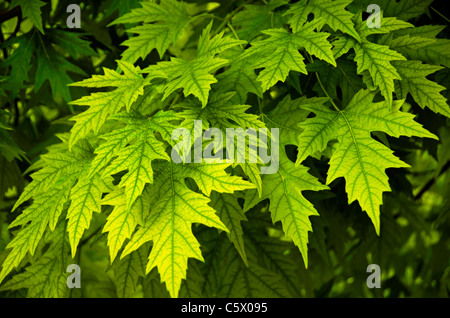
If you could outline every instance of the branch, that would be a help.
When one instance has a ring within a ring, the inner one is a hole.
[[[429,180],[421,190],[415,195],[414,199],[417,200],[421,198],[425,192],[427,192],[436,182],[438,178],[448,170],[450,169],[450,161],[448,161],[443,167],[437,176]]]
[[[6,21],[15,17],[21,16],[21,10],[19,6],[17,6],[12,9],[7,11],[7,10],[0,12],[0,24]]]

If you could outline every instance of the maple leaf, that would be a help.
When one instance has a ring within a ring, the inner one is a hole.
[[[406,60],[401,54],[389,49],[389,47],[380,45],[363,40],[359,46],[358,44],[355,48],[356,55],[355,56],[358,66],[357,70],[360,75],[364,70],[368,70],[372,79],[374,84],[379,87],[383,95],[388,102],[389,108],[392,103],[392,93],[394,90],[394,80],[399,80],[401,78],[394,66],[389,62],[399,60]]]
[[[360,41],[360,37],[354,27],[352,20],[353,14],[345,9],[352,1],[350,0],[335,0],[331,1],[325,0],[301,0],[291,6],[285,15],[293,15],[287,20],[294,32],[297,32],[307,22],[309,14],[314,13],[314,19],[318,19],[320,26],[327,24],[334,30],[339,30],[351,36],[358,41]]]
[[[76,253],[78,244],[83,235],[84,231],[89,228],[89,227],[93,212],[99,213],[101,210],[101,200],[103,193],[111,191],[112,187],[112,178],[108,180],[101,179],[97,176],[93,178],[81,177],[76,184],[71,190],[70,197],[71,201],[66,218],[68,219],[67,230],[72,253],[72,257],[74,257]]]
[[[327,184],[340,177],[345,177],[349,204],[357,199],[362,209],[368,213],[378,235],[380,232],[379,212],[382,202],[382,193],[391,189],[384,169],[410,166],[392,154],[391,150],[371,137],[370,133],[374,131],[381,131],[394,137],[405,136],[414,136],[438,139],[435,135],[429,132],[413,120],[412,114],[402,112],[397,109],[391,112],[386,106],[386,102],[372,103],[375,93],[365,90],[360,90],[343,110],[337,111],[329,109],[322,104],[304,106],[304,108],[316,114],[316,117],[305,120],[300,126],[304,130],[298,137],[298,156],[296,164],[300,163],[308,156],[317,151],[323,151],[330,140],[337,139],[338,145],[331,157],[327,180]],[[397,101],[396,108],[401,105],[403,101]]]
[[[94,75],[90,78],[76,83],[71,84],[71,86],[91,87],[118,87],[114,90],[105,92],[97,92],[79,99],[71,102],[72,105],[78,105],[89,106],[88,109],[72,118],[76,122],[71,131],[70,143],[69,144],[70,148],[80,139],[86,137],[90,131],[98,132],[110,114],[118,113],[124,106],[129,111],[131,106],[143,92],[143,88],[148,84],[150,79],[144,79],[140,72],[140,68],[123,61],[118,61],[119,66],[123,70],[124,74],[120,74],[115,71],[104,68],[104,75]]]
[[[129,170],[121,177],[121,181],[118,186],[125,187],[125,193],[127,200],[127,209],[131,208],[134,201],[143,191],[145,184],[153,182],[153,173],[151,162],[156,159],[170,160],[163,143],[156,138],[155,132],[159,132],[166,137],[166,140],[170,140],[170,132],[176,127],[167,122],[176,118],[171,111],[165,112],[161,111],[148,119],[139,113],[135,112],[117,114],[111,117],[127,123],[125,128],[116,130],[103,137],[108,140],[96,149],[97,156],[93,161],[91,165],[90,175],[106,166],[101,176],[113,175],[124,170]]]
[[[192,94],[198,98],[201,102],[203,107],[206,106],[208,100],[210,85],[217,82],[214,76],[210,74],[228,63],[228,61],[223,59],[210,57],[206,58],[201,58],[190,61],[186,61],[182,59],[172,58],[170,62],[162,62],[158,64],[158,69],[168,76],[168,83],[166,84],[164,98],[167,98],[171,93],[180,88],[183,88],[183,92],[185,96]]]
[[[387,46],[374,43],[368,40],[367,37],[373,34],[380,34],[411,27],[414,25],[392,18],[384,18],[380,12],[380,28],[371,28],[365,23],[361,21],[361,12],[356,16],[356,25],[358,32],[362,38],[360,43],[354,41],[353,48],[356,54],[355,59],[357,66],[357,72],[360,74],[367,70],[372,78],[374,85],[378,86],[384,98],[386,99],[389,108],[392,104],[392,93],[394,90],[394,80],[400,80],[401,78],[394,66],[389,62],[401,60],[407,60],[404,56],[397,52],[391,49]]]
[[[378,0],[376,4],[382,8],[384,15],[388,17],[396,17],[402,20],[408,21],[410,19],[418,17],[423,14],[432,2],[432,0],[399,0],[395,1],[385,0]],[[357,8],[355,11],[359,10],[366,11],[368,6],[375,3],[372,0],[362,0],[358,1],[353,1],[351,6]]]
[[[63,98],[68,103],[71,99],[70,91],[67,85],[73,82],[68,73],[70,72],[82,75],[87,75],[82,69],[71,62],[58,52],[61,50],[66,51],[73,56],[77,56],[80,54],[86,54],[97,55],[89,46],[88,42],[80,38],[78,34],[71,34],[67,31],[51,29],[47,31],[45,35],[35,32],[25,34],[15,38],[10,39],[3,44],[5,46],[15,46],[14,50],[8,58],[1,62],[0,66],[6,66],[11,65],[11,75],[9,80],[16,86],[12,91],[16,94],[16,89],[21,88],[24,82],[28,81],[32,63],[31,63],[33,55],[36,55],[37,64],[34,82],[34,90],[37,92],[43,85],[47,81],[49,81],[53,96],[58,96]]]
[[[0,287],[0,291],[11,290],[18,290],[23,288],[27,288],[27,297],[34,298],[63,298],[67,296],[68,292],[65,274],[66,257],[69,247],[65,235],[65,222],[59,222],[55,229],[45,240],[51,242],[51,246],[37,261],[26,268],[25,272],[16,275]]]
[[[41,12],[40,8],[47,4],[39,0],[12,0],[11,5],[10,3],[10,8],[13,8],[17,6],[21,7],[22,14],[24,18],[29,18],[30,20],[43,35],[44,33],[42,22]]]
[[[154,140],[155,136],[152,136],[149,132],[159,132],[165,140],[171,142],[171,133],[176,126],[170,123],[170,121],[180,120],[173,111],[160,111],[149,118],[147,118],[137,111],[133,111],[128,113],[124,112],[115,114],[110,118],[126,124],[126,126],[121,128],[116,129],[101,136],[105,141],[98,146],[95,150],[96,156],[93,160],[89,172],[89,176],[91,177],[103,168],[107,166],[111,159],[118,155],[134,138],[141,138],[146,134],[147,138]]]
[[[132,296],[133,292],[137,289],[140,276],[141,277],[145,277],[145,265],[148,253],[147,252],[148,249],[141,248],[128,255],[118,262],[116,261],[113,266],[114,268],[115,285],[116,285],[118,297],[123,298],[128,298]]]
[[[205,195],[210,195],[212,190],[227,193],[255,187],[250,183],[245,181],[238,177],[227,175],[224,170],[230,164],[194,164],[178,165],[171,162],[159,165],[158,170],[158,178],[149,186],[154,197],[151,209],[151,213],[146,220],[144,225],[134,234],[122,253],[122,258],[148,241],[153,240],[153,246],[150,254],[146,272],[150,272],[153,267],[158,267],[162,281],[164,281],[171,296],[176,297],[179,291],[182,279],[186,278],[187,262],[188,258],[195,258],[199,260],[203,260],[198,242],[191,230],[191,223],[199,223],[229,232],[226,227],[208,204],[210,200],[206,197],[189,189],[183,179],[190,176]]]
[[[447,100],[440,92],[446,88],[426,78],[429,75],[444,68],[438,66],[423,64],[419,61],[395,61],[393,64],[399,73],[402,79],[396,87],[396,92],[400,98],[405,99],[409,92],[420,107],[428,107],[433,111],[444,115],[450,118],[450,109],[448,105]]]
[[[238,40],[234,39],[229,36],[224,37],[224,30],[220,33],[215,35],[211,38],[211,29],[213,25],[211,21],[205,29],[203,29],[202,34],[199,40],[197,53],[197,57],[207,57],[214,56],[221,53],[226,50],[230,49],[238,45],[243,45],[247,43],[246,41]]]
[[[35,90],[38,91],[42,86],[46,80],[48,80],[52,89],[54,95],[60,94],[65,101],[71,101],[70,91],[69,93],[68,85],[73,82],[67,74],[68,71],[84,75],[86,75],[85,72],[59,55],[51,46],[45,47],[41,45],[37,50],[37,54],[38,66],[36,71],[35,84]]]
[[[104,197],[101,202],[102,205],[110,205],[114,207],[112,212],[108,216],[107,221],[103,229],[103,232],[108,232],[108,244],[110,248],[110,258],[112,263],[123,244],[126,239],[130,238],[137,225],[143,225],[143,217],[149,212],[150,197],[150,193],[144,190],[144,191],[133,204],[131,207],[127,207],[127,200],[123,188],[118,188],[112,192],[111,192]]]
[[[238,127],[243,128],[254,128],[256,129],[265,127],[264,123],[260,121],[257,115],[246,112],[250,107],[250,105],[246,105],[234,104],[233,99],[236,93],[232,92],[222,94],[216,93],[212,95],[207,105],[208,107],[203,108],[198,102],[187,102],[179,104],[175,107],[183,109],[178,113],[178,117],[184,119],[182,126],[188,128],[192,135],[194,131],[194,122],[197,120],[201,120],[207,122],[206,127],[215,127],[223,130],[224,131],[228,128]]]
[[[331,48],[331,44],[327,41],[328,33],[324,32],[314,32],[314,29],[318,27],[318,22],[316,21],[307,24],[292,34],[284,29],[269,29],[262,32],[270,37],[261,41],[253,42],[252,47],[243,54],[241,58],[257,53],[260,58],[253,66],[255,68],[264,68],[256,79],[261,82],[263,92],[267,90],[279,81],[284,81],[291,71],[295,71],[307,74],[305,63],[303,62],[304,58],[299,52],[299,48],[304,48],[308,53],[312,54],[336,67],[336,65]]]
[[[46,229],[50,222],[54,224],[62,212],[64,204],[68,198],[70,188],[66,187],[56,187],[37,197],[31,206],[24,210],[20,218],[17,218],[9,227],[14,227],[20,225],[24,225],[31,221],[31,223],[20,231],[8,245],[7,248],[11,250],[2,265],[2,269],[0,273],[0,282],[5,278],[7,274],[17,267],[24,258],[28,252],[33,255],[39,243],[43,236]]]
[[[371,27],[362,19],[371,0],[275,0],[208,3],[188,3],[177,0],[133,0],[123,4],[116,0],[83,8],[92,20],[83,33],[59,29],[61,2],[49,11],[40,0],[11,0],[5,18],[21,9],[25,22],[13,20],[2,23],[0,94],[0,209],[18,213],[8,216],[0,212],[0,294],[34,297],[69,297],[81,295],[66,288],[66,267],[70,257],[81,256],[81,266],[93,279],[85,279],[83,296],[91,296],[105,284],[100,296],[122,297],[302,297],[328,290],[337,274],[321,275],[321,264],[347,266],[349,250],[356,265],[382,250],[387,256],[404,254],[409,231],[425,231],[419,197],[433,189],[433,211],[439,211],[443,187],[429,187],[446,172],[448,133],[443,115],[450,118],[448,99],[450,44],[441,25],[414,26],[412,22],[427,20],[422,15],[445,17],[430,5],[431,0],[380,0],[380,27]],[[360,223],[342,222],[342,208],[352,210],[356,201],[375,229],[361,244],[346,244],[360,240]],[[416,111],[419,120],[437,120],[436,136],[413,119]],[[117,67],[87,76],[86,72],[110,63],[118,53]],[[59,134],[57,144],[49,136],[73,119],[71,131]],[[186,140],[183,157],[195,160],[181,162],[171,157]],[[269,150],[275,173],[263,174]],[[126,36],[119,54],[112,45],[117,37]],[[66,110],[58,108],[67,102],[74,115],[61,118]],[[342,177],[345,185],[341,194],[332,184]],[[108,273],[91,261],[92,249]],[[235,133],[224,146],[223,137],[228,130]],[[172,140],[179,127],[183,130],[182,140]],[[393,168],[398,168],[390,181],[385,170]],[[83,76],[77,83],[71,83],[73,73]],[[395,142],[396,154],[390,138],[407,137]],[[84,96],[72,101],[71,91]],[[436,139],[439,132],[441,143],[418,138]],[[51,16],[43,25],[42,12]],[[432,230],[442,232],[441,221]],[[402,199],[404,193],[416,201]],[[115,11],[120,15],[111,23]],[[423,172],[421,164],[432,170]],[[50,87],[52,97],[44,92]]]
[[[232,24],[237,27],[237,34],[239,38],[248,41],[252,40],[259,35],[264,30],[272,28],[278,28],[283,26],[285,20],[282,14],[275,12],[276,9],[288,3],[288,0],[271,0],[265,5],[260,5],[248,4],[244,5],[245,9],[235,15],[232,19]]]
[[[245,132],[243,129],[266,129],[264,122],[260,121],[257,115],[246,112],[250,106],[248,105],[235,105],[233,101],[234,92],[230,92],[222,94],[215,93],[211,97],[207,107],[203,108],[197,102],[192,102],[180,103],[175,107],[183,110],[177,114],[179,117],[184,119],[180,126],[187,129],[194,137],[201,133],[195,123],[200,120],[205,129],[212,127],[220,129],[225,135],[228,128],[236,128],[235,132],[239,139],[242,134],[245,139]],[[240,165],[244,172],[256,186],[259,192],[261,192],[261,181],[258,158],[254,158],[256,162],[250,162],[250,145],[246,142],[242,150],[239,146],[235,146],[235,157],[233,163]],[[220,144],[218,141],[218,147],[214,146],[216,153],[225,149],[219,148]],[[237,160],[238,156],[241,156],[247,160]],[[231,151],[227,151],[227,158],[231,155]]]
[[[210,205],[216,210],[219,217],[222,221],[229,231],[227,234],[239,253],[245,263],[248,265],[247,257],[244,246],[243,234],[243,230],[241,224],[242,221],[248,221],[244,214],[243,210],[234,196],[230,194],[224,194],[216,192],[212,192],[210,198],[211,200]]]
[[[260,256],[258,246],[249,240],[244,241],[248,247],[249,255],[248,264],[243,264],[241,257],[233,245],[230,244],[228,239],[222,235],[218,236],[213,236],[211,231],[207,232],[208,236],[208,240],[205,249],[205,262],[202,266],[204,274],[204,293],[209,297],[238,298],[251,297],[255,298],[267,295],[274,298],[291,297],[285,285],[281,283],[281,275],[275,271],[272,267],[263,266]],[[267,238],[262,235],[256,236],[256,232],[252,237],[267,241]],[[227,260],[226,266],[223,266],[223,259]],[[281,253],[285,251],[279,248],[277,251]]]
[[[254,65],[257,59],[257,55],[250,56],[240,59],[239,56],[245,51],[241,48],[235,46],[234,50],[229,50],[230,53],[224,52],[223,55],[226,59],[230,60],[230,67],[222,73],[218,74],[216,77],[219,83],[213,84],[213,86],[218,94],[231,92],[236,93],[233,97],[238,105],[246,102],[248,94],[252,93],[261,98],[263,97],[260,82],[257,81],[257,76],[252,65]]]
[[[136,26],[126,31],[137,34],[137,36],[132,37],[121,44],[129,47],[122,53],[122,61],[126,61],[130,63],[134,63],[140,58],[144,59],[153,49],[157,50],[161,58],[170,45],[175,43],[191,20],[191,18],[186,10],[184,3],[173,0],[162,0],[159,5],[149,0],[141,2],[141,8],[134,8],[128,13],[115,20],[111,25],[123,23],[145,23],[142,25]]]
[[[211,38],[210,31],[212,24],[209,24],[202,34],[198,44],[197,55],[195,59],[189,61],[178,58],[173,58],[168,62],[160,62],[156,65],[153,65],[143,70],[143,72],[164,74],[167,79],[163,99],[167,98],[171,93],[182,87],[185,98],[191,94],[197,97],[204,108],[208,102],[209,92],[212,84],[218,81],[211,73],[225,65],[230,61],[215,56],[226,50],[243,43],[242,41],[234,40],[229,37],[223,38],[223,33],[218,34]]]
[[[49,147],[51,153],[43,155],[40,158],[30,169],[30,172],[37,169],[39,170],[31,174],[32,181],[28,184],[15,204],[13,210],[29,199],[52,188],[53,186],[69,180],[73,177],[76,179],[88,163],[92,155],[91,153],[92,149],[90,145],[87,142],[76,145],[72,150],[72,152],[67,152],[67,144],[68,138],[66,133],[58,136],[64,143],[54,147],[55,148]]]
[[[20,216],[14,222],[10,224],[10,227],[23,226],[23,228],[6,247],[12,249],[2,265],[2,269],[0,273],[0,282],[4,279],[6,275],[19,265],[28,252],[33,255],[48,226],[52,232],[55,228],[59,217],[62,214],[65,207],[65,203],[69,200],[69,196],[72,186],[83,171],[84,167],[91,155],[91,150],[88,144],[82,143],[75,147],[72,153],[67,152],[66,143],[64,143],[64,147],[59,146],[55,152],[42,156],[39,165],[44,167],[30,176],[34,179],[27,186],[15,204],[14,209],[27,200],[33,197],[33,203],[24,210]],[[67,140],[63,134],[60,138],[67,142]]]
[[[317,191],[329,188],[321,184],[314,177],[307,173],[308,168],[301,166],[295,166],[286,156],[285,152],[280,150],[280,160],[279,169],[276,174],[267,175],[263,175],[262,180],[263,184],[262,189],[262,194],[260,197],[254,189],[247,192],[245,199],[244,211],[248,211],[252,207],[263,200],[269,198],[270,202],[269,209],[274,223],[280,221],[283,227],[286,237],[290,238],[299,249],[302,255],[304,261],[305,267],[308,267],[307,249],[308,239],[308,232],[313,230],[311,224],[309,217],[313,215],[318,215],[317,211],[309,201],[305,199],[301,192],[307,190]]]

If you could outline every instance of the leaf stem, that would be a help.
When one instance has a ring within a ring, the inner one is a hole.
[[[234,16],[234,15],[244,7],[243,5],[240,5],[231,12],[225,16],[225,17],[221,23],[211,34],[211,36],[213,36],[219,33],[228,23]]]
[[[316,77],[319,84],[319,85],[324,93],[329,99],[331,103],[335,109],[335,110],[339,112],[341,111],[337,105],[336,105],[331,97],[328,93],[323,85],[318,73],[319,72],[315,72]],[[310,54],[306,52],[306,54],[311,64],[312,62],[313,64],[313,59],[311,55]]]
[[[450,23],[450,19],[449,19],[433,7],[431,5],[430,8],[432,10],[445,20],[448,23]]]
[[[177,103],[180,98],[182,93],[181,92],[177,94],[172,101],[168,109],[172,109],[173,106]]]
[[[193,16],[190,20],[191,22],[199,18],[209,17],[214,19],[215,18],[219,18],[217,17],[213,14],[204,12],[205,13],[198,14],[200,15]]]
[[[317,72],[315,72],[316,77],[321,88],[325,95],[329,98],[331,103],[335,109],[335,110],[339,112],[340,110],[334,102],[333,100],[328,93],[324,87]]]
[[[235,30],[229,21],[228,21],[227,25],[230,29],[237,40],[241,40],[240,39]],[[243,49],[243,48],[242,44],[239,44],[242,49]]]

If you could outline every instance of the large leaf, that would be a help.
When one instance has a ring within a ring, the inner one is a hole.
[[[112,70],[104,68],[104,75],[93,75],[91,78],[72,84],[73,86],[90,87],[118,87],[114,90],[105,92],[98,92],[71,102],[74,105],[90,106],[88,109],[72,118],[76,122],[71,131],[70,148],[80,139],[86,137],[91,130],[97,133],[107,119],[109,115],[119,112],[124,106],[129,110],[133,102],[137,100],[138,96],[143,94],[143,88],[147,83],[139,72],[140,68],[119,60],[119,65],[125,73],[122,75]]]
[[[215,164],[197,164],[177,165],[173,163],[164,163],[158,166],[158,178],[149,188],[155,197],[151,209],[151,213],[147,218],[144,225],[132,237],[123,252],[122,257],[135,250],[148,241],[152,240],[153,244],[147,267],[147,273],[157,266],[162,279],[165,283],[172,298],[178,295],[182,280],[186,277],[187,264],[188,258],[195,258],[203,261],[199,243],[192,232],[191,225],[197,223],[227,231],[226,227],[208,204],[210,200],[202,194],[194,192],[188,188],[184,180],[185,177],[192,177],[204,194],[209,195],[211,191],[225,191],[231,193],[238,190],[253,188],[252,184],[237,177],[227,175],[224,170],[229,165]]]
[[[286,156],[283,151],[280,154],[280,165],[277,173],[269,175],[262,176],[263,185],[261,198],[258,195],[255,189],[247,192],[244,211],[247,211],[258,203],[268,198],[270,201],[269,209],[271,213],[273,222],[281,221],[286,237],[291,239],[301,252],[305,266],[308,267],[308,232],[312,230],[311,222],[308,217],[319,214],[313,206],[303,195],[301,191],[310,190],[317,191],[329,188],[323,185],[307,172],[308,168],[301,166],[296,167]]]
[[[316,117],[307,119],[299,126],[304,130],[298,137],[298,153],[297,164],[301,163],[304,159],[317,151],[323,151],[331,140],[337,139],[338,145],[331,158],[327,179],[327,184],[340,177],[344,177],[346,181],[346,189],[349,204],[357,199],[363,211],[367,212],[378,235],[380,232],[380,206],[383,202],[382,197],[383,192],[391,191],[385,169],[390,168],[409,167],[409,165],[397,158],[389,148],[372,138],[370,132],[381,131],[394,137],[405,136],[412,136],[425,137],[437,139],[435,135],[429,132],[413,120],[414,115],[397,110],[402,101],[396,102],[396,109],[390,112],[385,102],[372,103],[375,94],[367,90],[360,90],[344,110],[340,111],[331,110],[323,105],[308,105],[304,108],[314,113]]]
[[[172,43],[176,42],[191,19],[183,3],[173,0],[162,0],[160,4],[155,3],[152,1],[149,0],[141,2],[142,7],[133,9],[128,13],[115,20],[112,24],[129,23],[145,23],[134,27],[127,30],[126,32],[138,34],[130,38],[121,44],[129,47],[122,53],[122,60],[132,63],[136,62],[140,58],[144,59],[153,49],[156,49],[161,58]]]

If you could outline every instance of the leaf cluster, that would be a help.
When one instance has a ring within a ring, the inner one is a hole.
[[[1,41],[0,66],[0,296],[10,297],[201,297],[448,296],[449,215],[450,109],[448,104],[450,81],[450,42],[445,18],[430,0],[378,1],[380,26],[370,27],[366,10],[373,1],[327,0],[198,1],[160,0],[82,2],[82,31],[68,29],[65,24],[67,1],[14,0],[0,2]],[[252,130],[266,132],[255,137],[259,145],[271,140],[266,151],[277,169],[271,174],[260,173],[267,164],[260,152],[255,157],[244,133]],[[368,290],[365,284],[365,267],[374,262],[383,268],[383,292]],[[81,265],[83,290],[67,290],[65,269],[71,262]],[[231,127],[244,142],[244,150],[205,136],[215,128],[225,135]],[[171,155],[179,145],[172,133],[181,127],[191,133],[185,142],[191,151],[181,154],[185,162],[176,163]],[[202,153],[231,154],[231,161],[196,158],[198,144]]]

